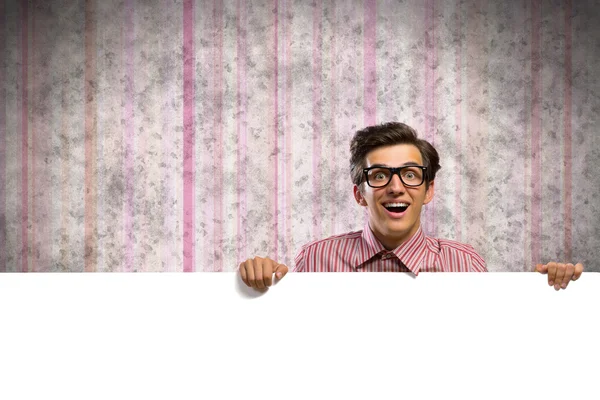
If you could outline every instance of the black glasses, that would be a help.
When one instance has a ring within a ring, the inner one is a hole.
[[[405,166],[393,168],[380,166],[371,167],[363,169],[363,173],[365,174],[367,183],[370,187],[379,188],[386,186],[390,183],[394,174],[397,174],[404,185],[408,187],[416,187],[422,185],[424,181],[426,168],[425,166],[411,165],[409,166]]]

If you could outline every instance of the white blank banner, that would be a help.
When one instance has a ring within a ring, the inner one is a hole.
[[[245,288],[235,273],[144,274],[0,274],[0,399],[395,399],[404,398],[415,399],[599,399],[600,331],[598,326],[600,299],[600,273],[586,273],[566,290],[557,292],[546,284],[547,276],[531,273],[423,273],[416,278],[400,273],[291,273],[264,295]]]

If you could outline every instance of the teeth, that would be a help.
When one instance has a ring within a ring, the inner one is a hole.
[[[410,205],[406,203],[388,203],[383,206],[387,208],[392,207],[407,207]]]

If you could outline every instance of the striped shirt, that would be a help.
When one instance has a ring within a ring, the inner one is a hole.
[[[309,243],[303,246],[295,259],[295,265],[292,271],[297,272],[413,272],[416,276],[420,272],[487,272],[486,264],[482,258],[471,245],[465,244],[451,240],[431,238],[425,235],[420,226],[416,233],[407,241],[391,251],[386,250],[373,233],[367,224],[363,230],[334,236]]]

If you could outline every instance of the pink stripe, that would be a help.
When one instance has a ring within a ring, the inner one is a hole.
[[[214,74],[215,96],[214,100],[215,104],[214,125],[213,131],[216,137],[216,143],[214,164],[216,171],[216,176],[223,177],[223,122],[222,120],[223,108],[222,88],[223,84],[223,18],[222,2],[217,0],[214,7],[214,27],[215,41],[213,70]],[[214,231],[214,254],[221,253],[221,256],[216,256],[214,260],[213,271],[220,272],[223,268],[222,244],[223,218],[222,206],[223,200],[223,187],[222,180],[217,180],[215,187],[213,200],[214,204],[214,216],[215,220]]]
[[[31,139],[30,143],[31,151],[30,155],[31,159],[30,163],[31,167],[30,172],[30,185],[31,191],[29,195],[30,199],[30,216],[31,224],[30,229],[29,252],[30,256],[29,272],[39,272],[41,271],[38,265],[39,260],[40,250],[38,245],[37,232],[42,225],[39,219],[37,207],[39,200],[40,182],[36,182],[39,159],[38,152],[39,138],[37,137],[38,129],[37,123],[38,123],[37,113],[33,109],[29,116],[30,122],[30,127],[29,127]],[[35,58],[40,56],[36,44],[36,14],[34,9],[30,17],[31,29],[30,60],[30,92],[34,109],[39,97],[36,84],[37,78],[36,74],[39,73],[39,60]]]
[[[96,155],[97,159],[96,170],[96,202],[97,232],[95,238],[97,244],[96,271],[107,272],[106,255],[106,243],[114,237],[106,235],[107,232],[113,232],[117,230],[111,226],[111,231],[107,230],[105,207],[105,197],[99,194],[106,192],[105,177],[106,177],[105,142],[106,122],[107,118],[101,118],[102,110],[106,108],[107,101],[106,100],[107,94],[96,86],[96,106],[94,110],[96,118]],[[101,31],[99,36],[96,28],[96,37],[100,44],[95,46],[96,50],[94,54],[96,59],[96,71],[101,70],[104,82],[108,79],[107,74],[106,49],[105,45],[106,41],[106,31]],[[96,12],[94,24],[97,25],[98,14]],[[101,77],[97,77],[97,84],[99,84]],[[109,138],[113,135],[109,134]]]
[[[282,170],[280,173],[280,180],[281,186],[278,206],[280,211],[281,219],[281,237],[279,241],[282,245],[281,254],[277,255],[279,261],[285,264],[287,263],[288,246],[287,213],[287,190],[287,169],[288,161],[287,140],[288,136],[286,131],[287,125],[287,118],[281,125],[281,131],[283,139],[281,144],[282,148],[281,152],[282,156],[280,161]],[[286,116],[286,108],[288,104],[286,95],[287,80],[287,24],[285,16],[287,11],[286,0],[282,0],[282,5],[281,14],[285,17],[280,20],[282,33],[281,58],[281,80],[282,84],[278,92],[281,97],[281,108],[280,115]]]
[[[279,241],[284,245],[278,258],[282,263],[286,263],[289,250],[287,245],[288,241],[287,218],[287,178],[288,154],[287,140],[289,135],[287,133],[287,117],[281,127],[283,138],[281,145],[282,149],[281,165],[282,169],[280,174],[281,188],[281,193],[278,197],[281,217],[281,238]],[[288,104],[287,99],[287,64],[287,22],[285,17],[280,20],[282,33],[281,58],[281,80],[282,84],[278,91],[281,98],[281,115],[285,116],[287,111],[286,108]],[[286,0],[282,0],[282,6],[281,13],[284,17],[287,12]]]
[[[85,234],[85,248],[84,267],[86,272],[92,272],[97,270],[97,238],[95,233],[97,229],[97,186],[96,182],[97,174],[96,162],[97,150],[97,134],[96,127],[97,117],[95,85],[97,81],[96,76],[96,37],[95,14],[95,4],[93,0],[86,0],[85,5],[85,89],[85,185],[85,210],[84,214]]]
[[[563,190],[564,196],[564,251],[565,261],[569,262],[573,261],[572,258],[572,28],[571,24],[572,4],[572,0],[566,0],[564,12],[565,18],[565,60],[564,95],[564,149],[563,153],[564,175],[564,186]]]
[[[435,127],[432,121],[435,116],[434,103],[434,82],[435,78],[434,74],[435,52],[435,36],[433,19],[434,9],[434,0],[426,0],[425,13],[425,43],[427,51],[426,56],[425,83],[425,139],[433,144],[433,140],[434,136],[433,132]]]
[[[285,135],[285,155],[286,159],[285,170],[285,201],[284,205],[285,213],[285,231],[287,255],[287,260],[292,261],[294,255],[292,245],[292,208],[293,162],[292,153],[293,149],[292,140],[293,136],[292,121],[293,109],[292,111],[293,77],[292,68],[293,64],[292,51],[292,27],[293,9],[288,11],[288,1],[283,1],[286,6],[285,15],[289,15],[289,25],[286,23],[286,45],[284,54],[286,58],[285,71],[285,127],[284,131]],[[294,4],[290,0],[290,5]]]
[[[331,69],[331,115],[330,119],[331,127],[331,140],[333,144],[330,149],[330,164],[334,178],[333,180],[334,193],[341,193],[339,188],[341,181],[335,174],[337,174],[338,166],[337,153],[339,152],[339,148],[335,145],[337,142],[337,126],[336,119],[338,99],[337,93],[338,71],[336,62],[338,57],[337,52],[337,43],[336,39],[337,35],[336,27],[338,23],[336,11],[336,4],[334,0],[330,2],[331,8],[330,12],[333,23],[331,24],[332,34],[331,49],[330,51],[332,55],[330,67]],[[335,235],[337,232],[337,206],[331,207],[331,230]]]
[[[22,61],[21,65],[22,71],[22,88],[21,121],[22,148],[21,173],[21,210],[22,214],[21,218],[22,243],[21,254],[21,272],[28,272],[28,224],[29,220],[28,209],[28,200],[29,196],[28,189],[28,69],[28,0],[22,0],[22,7],[21,23],[22,43]]]
[[[523,250],[523,271],[532,271],[531,254],[531,235],[530,212],[530,201],[525,201],[523,205],[523,230],[522,234]],[[529,157],[523,157],[523,190],[525,199],[529,198],[531,186],[531,170],[530,163],[531,161]],[[525,128],[522,145],[526,154],[530,154],[530,121],[526,120],[524,130]],[[529,12],[528,7],[530,4],[530,0],[522,0],[522,21],[518,21],[524,26],[529,17]],[[529,105],[530,86],[523,85],[523,104]],[[527,70],[528,59],[524,57],[522,63],[523,71]],[[528,113],[527,118],[531,117]]]
[[[236,39],[237,58],[236,65],[237,74],[236,89],[237,96],[236,107],[236,126],[237,148],[236,154],[237,158],[236,187],[237,213],[236,227],[237,227],[236,245],[237,255],[237,263],[241,262],[247,258],[242,250],[244,241],[242,232],[243,228],[242,222],[243,218],[242,212],[241,189],[241,184],[243,180],[241,175],[243,171],[242,160],[241,136],[242,132],[242,119],[243,111],[242,104],[241,81],[242,79],[245,55],[242,53],[243,49],[242,42],[243,44],[242,33],[244,29],[242,18],[242,14],[245,9],[245,4],[243,0],[237,0],[236,9],[237,26]]]
[[[461,223],[462,219],[461,195],[462,191],[462,175],[464,172],[462,156],[462,61],[461,12],[460,1],[457,5],[457,14],[456,28],[457,30],[456,63],[455,114],[456,123],[455,140],[455,145],[457,169],[457,173],[455,173],[455,237],[457,241],[462,241]]]
[[[278,47],[278,0],[274,0],[274,54],[273,58],[274,66],[274,111],[273,115],[274,123],[273,129],[274,145],[273,153],[274,155],[274,168],[273,166],[274,173],[273,184],[274,182],[273,199],[273,232],[274,254],[279,260],[279,234],[278,205],[279,200],[278,185],[279,173],[278,175],[279,160],[278,137],[279,129],[278,116],[279,112],[278,83],[279,74]]]
[[[184,272],[194,271],[195,216],[194,203],[194,192],[195,180],[194,176],[195,154],[194,113],[194,100],[195,92],[194,81],[194,66],[195,62],[194,45],[194,0],[184,0],[183,13],[183,56],[184,62],[183,81],[184,101],[183,120],[184,124],[183,133],[183,220],[183,246]]]
[[[331,246],[331,242],[326,242],[319,246],[320,248],[321,246],[320,259],[318,257],[319,265],[318,267],[320,272],[326,272],[327,270],[328,263],[326,261],[328,258],[328,253]]]
[[[313,141],[313,186],[314,190],[313,211],[313,238],[320,238],[322,234],[321,231],[322,207],[321,200],[321,183],[322,177],[321,172],[322,122],[323,124],[322,105],[322,43],[323,41],[321,28],[322,22],[322,4],[321,0],[316,0],[313,18],[313,118],[313,124],[314,128]]]
[[[425,139],[435,146],[435,93],[434,89],[435,79],[435,72],[434,67],[436,62],[435,45],[434,9],[435,5],[435,0],[427,0],[425,8],[425,26],[426,30],[425,34],[427,51],[426,58],[425,85]],[[435,224],[435,195],[433,199],[427,206],[425,215],[426,219],[427,232],[436,237]]]
[[[377,96],[376,55],[376,0],[366,0],[364,4],[364,126],[374,125],[376,122]]]
[[[540,0],[532,0],[532,27],[531,62],[531,73],[532,77],[531,96],[532,105],[531,112],[531,125],[532,135],[531,140],[532,162],[531,166],[532,192],[531,222],[532,250],[532,265],[541,261],[540,240],[541,242],[541,111],[540,107],[541,99],[541,55],[540,50],[541,28],[541,7]]]
[[[134,28],[133,24],[134,6],[134,0],[126,0],[125,5],[125,35],[124,52],[125,74],[125,163],[125,208],[124,212],[125,254],[125,271],[130,272],[134,270],[134,233],[133,229],[134,213],[134,125],[134,44]]]
[[[30,272],[37,272],[38,268],[37,264],[39,251],[36,241],[36,230],[39,228],[40,224],[36,214],[37,199],[40,198],[36,195],[39,190],[39,185],[36,181],[36,170],[39,160],[37,147],[38,143],[36,136],[37,130],[36,122],[37,113],[31,111],[30,120],[30,129],[31,143],[30,141],[31,153],[30,188],[32,189],[29,196],[30,197],[31,225],[30,229],[29,254],[31,255],[29,269]],[[36,57],[36,24],[35,11],[33,11],[30,18],[31,28],[30,64],[30,82],[32,103],[35,105],[39,97],[36,98],[36,72],[38,68]]]
[[[5,68],[0,67],[0,272],[6,272],[6,255],[7,251],[6,244],[6,229],[3,228],[7,226],[6,215],[6,126],[6,108],[5,100],[6,96],[5,81]],[[5,29],[6,23],[5,6],[5,2],[0,2],[0,54],[6,54],[5,49]]]
[[[69,147],[67,120],[67,98],[65,85],[63,84],[61,88],[61,177],[61,219],[60,228],[61,236],[60,245],[61,249],[68,249],[70,244],[69,226],[68,221],[70,206],[70,198],[68,188],[69,188],[68,179],[70,175],[69,160],[71,153]],[[61,251],[61,255],[60,262],[65,270],[70,263],[70,251]],[[63,71],[61,75],[64,83],[66,73]]]
[[[335,265],[336,264],[335,261],[337,261],[333,258],[334,252],[334,245],[333,241],[330,241],[328,244],[328,250],[326,254],[324,266],[329,264],[330,263]]]
[[[245,225],[243,223],[247,215],[246,208],[246,189],[242,190],[243,185],[247,182],[246,169],[247,169],[246,162],[247,134],[246,130],[247,124],[247,115],[246,100],[247,96],[246,87],[246,70],[245,66],[246,50],[246,0],[238,0],[237,10],[238,24],[237,47],[238,54],[237,61],[237,91],[238,95],[237,104],[237,122],[236,131],[238,139],[237,152],[237,163],[238,167],[237,176],[237,191],[238,211],[237,224],[238,240],[237,249],[239,262],[247,259],[247,242]]]

